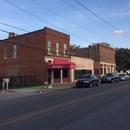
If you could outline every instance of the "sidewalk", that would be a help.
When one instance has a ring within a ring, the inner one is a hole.
[[[62,90],[69,89],[73,87],[74,87],[74,83],[69,84],[67,83],[63,84],[56,84],[52,86],[47,86],[49,87],[45,86],[39,86],[33,87],[23,88],[17,89],[13,89],[3,90],[5,91],[1,90],[0,91],[0,101],[12,99],[22,97],[28,96],[35,95],[43,93],[54,92],[52,91]]]

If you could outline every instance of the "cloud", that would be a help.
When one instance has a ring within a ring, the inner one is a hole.
[[[113,33],[118,36],[121,36],[125,34],[126,32],[125,31],[120,29],[121,30],[114,30]]]

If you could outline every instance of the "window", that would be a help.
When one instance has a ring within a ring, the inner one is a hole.
[[[68,78],[68,69],[63,69],[63,78]]]
[[[101,63],[101,75],[103,75],[103,65]]]
[[[4,47],[4,59],[7,59],[7,47]]]
[[[60,55],[60,44],[58,43],[56,43],[56,55]]]
[[[64,44],[64,55],[67,55],[67,44]]]
[[[99,69],[94,69],[94,72],[97,76],[99,73]]]
[[[48,40],[48,54],[52,54],[52,41],[50,40]]]
[[[60,78],[60,69],[55,69],[54,72],[54,78]]]
[[[16,58],[17,56],[17,45],[13,45],[13,58]]]
[[[104,65],[104,74],[106,74],[106,65]]]
[[[101,68],[101,75],[103,75],[103,68]]]

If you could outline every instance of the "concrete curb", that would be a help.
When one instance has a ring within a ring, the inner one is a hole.
[[[3,92],[1,93],[6,92],[12,92],[10,93],[14,92],[21,93],[28,92],[26,93],[30,92],[29,93],[33,92],[31,93],[36,92],[42,92],[49,91],[47,92],[54,90],[60,90],[69,89],[74,87],[74,84],[54,84],[56,85],[42,86],[31,87],[25,88],[12,89],[4,90],[0,90],[0,92]]]

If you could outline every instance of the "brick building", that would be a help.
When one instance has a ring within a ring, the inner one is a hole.
[[[14,33],[11,33],[8,38],[0,41],[0,75],[5,76],[18,76],[31,75],[35,75],[36,77],[36,81],[42,83],[47,81],[53,84],[54,83],[72,82],[73,78],[71,73],[72,71],[76,66],[74,63],[70,62],[70,36],[64,33],[45,27],[44,29],[21,35],[14,35]]]
[[[104,43],[99,43],[97,44],[89,45],[89,47],[85,48],[73,49],[72,51],[72,55],[74,55],[82,57],[92,58],[94,61],[94,73],[99,77],[100,77],[105,74],[107,73],[114,72],[116,71],[116,67],[115,58],[116,49],[113,48],[108,45],[110,44]]]

